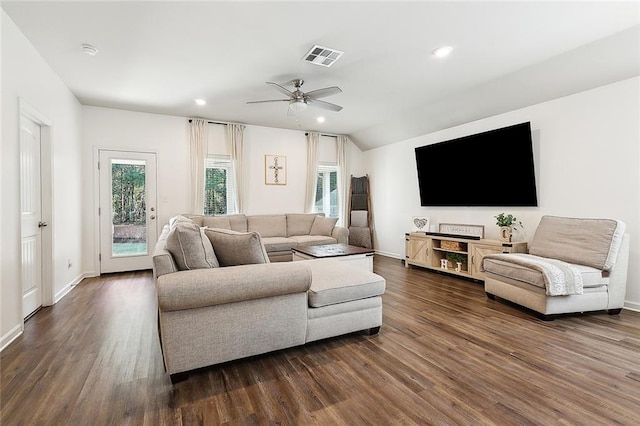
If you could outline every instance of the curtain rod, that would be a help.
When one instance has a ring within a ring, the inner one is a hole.
[[[339,135],[325,134],[320,134],[320,136],[331,137],[336,137]],[[309,133],[307,132],[306,131],[305,136],[308,136]]]
[[[211,121],[207,121],[208,124],[210,124],[227,125],[232,124],[245,125],[246,127],[246,124],[242,123],[227,122]],[[192,123],[193,119],[189,119],[188,122],[191,123]]]

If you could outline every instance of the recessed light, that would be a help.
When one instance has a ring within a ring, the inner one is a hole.
[[[318,123],[322,123],[325,122],[325,117],[319,116],[321,117],[317,117],[317,121]]]
[[[84,43],[80,45],[83,52],[91,56],[95,56],[98,52],[98,49],[92,45],[90,44]]]
[[[195,99],[194,101],[198,106],[202,106],[206,105],[206,100],[202,99]]]
[[[439,58],[442,58],[447,56],[452,52],[453,48],[452,46],[442,46],[432,51],[432,55]]]

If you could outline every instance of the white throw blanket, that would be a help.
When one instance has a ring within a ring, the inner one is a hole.
[[[541,257],[528,254],[516,253],[511,254],[494,254],[485,256],[484,259],[494,259],[523,266],[538,271],[542,273],[544,279],[547,295],[552,296],[583,294],[583,282],[581,273],[577,268],[570,264],[559,260]]]

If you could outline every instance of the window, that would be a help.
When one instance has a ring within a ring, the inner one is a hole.
[[[329,164],[321,164],[318,168],[317,179],[315,205],[315,212],[323,213],[328,217],[338,217],[338,200],[337,177],[337,166]]]
[[[235,198],[235,187],[232,163],[229,156],[209,155],[205,161],[205,184],[204,207],[204,215],[232,214],[236,213]]]

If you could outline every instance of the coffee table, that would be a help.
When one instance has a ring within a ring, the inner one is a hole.
[[[358,266],[373,272],[373,262],[374,250],[366,248],[344,244],[327,244],[323,245],[307,246],[303,245],[292,249],[293,259],[295,261],[301,260],[322,259],[331,258]]]

